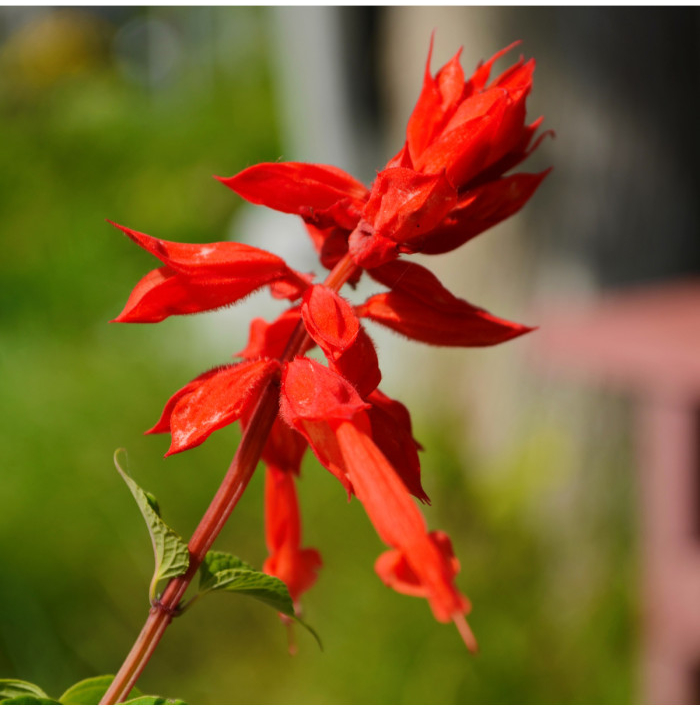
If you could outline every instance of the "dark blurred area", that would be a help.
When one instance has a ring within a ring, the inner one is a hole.
[[[0,284],[0,676],[25,678],[56,694],[82,677],[116,672],[145,619],[151,562],[146,530],[110,459],[116,447],[127,447],[134,479],[157,496],[167,522],[186,537],[198,522],[233,454],[238,433],[225,428],[199,448],[163,461],[166,440],[143,436],[175,389],[243,347],[251,315],[270,316],[281,306],[259,296],[226,311],[144,327],[109,324],[153,260],[104,222],[107,218],[161,238],[195,243],[230,238],[281,252],[297,269],[320,270],[296,219],[245,204],[210,176],[233,174],[253,163],[282,159],[335,164],[368,183],[403,143],[406,120],[420,90],[431,33],[435,29],[434,72],[462,46],[465,73],[515,39],[524,40],[509,56],[535,56],[538,65],[528,113],[554,131],[523,169],[556,168],[523,212],[452,255],[427,260],[454,293],[507,318],[544,325],[538,314],[572,300],[592,302],[604,291],[698,275],[698,10],[694,8],[175,7],[25,8],[0,8]],[[381,584],[371,569],[382,546],[356,501],[348,505],[338,482],[309,459],[300,486],[305,544],[319,547],[326,562],[319,582],[304,600],[306,618],[325,641],[323,654],[302,633],[296,657],[287,655],[285,630],[274,613],[248,599],[210,598],[173,624],[138,685],[145,691],[202,703],[625,703],[643,700],[642,503],[636,471],[632,398],[557,377],[540,366],[535,334],[496,349],[454,352],[412,344],[373,329],[388,394],[405,402],[413,415],[431,507],[423,510],[431,527],[449,531],[462,565],[459,584],[475,605],[470,619],[483,650],[469,658],[453,628],[436,623],[423,601],[396,595]],[[261,477],[257,475],[216,545],[260,567],[264,556]]]

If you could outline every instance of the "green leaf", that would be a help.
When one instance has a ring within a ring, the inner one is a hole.
[[[277,578],[255,570],[236,556],[222,552],[210,551],[206,556],[200,568],[200,580],[199,589],[201,594],[216,590],[224,590],[249,595],[271,606],[283,614],[294,617],[294,610],[292,600],[285,584]]]
[[[183,700],[177,699],[166,698],[155,696],[148,696],[146,695],[121,703],[125,705],[183,705],[187,704]]]
[[[83,705],[91,705],[98,704],[114,679],[114,675],[103,675],[82,680],[73,685],[64,692],[60,699],[60,703],[64,704]],[[135,688],[127,695],[132,698],[136,698],[140,696],[141,692]]]
[[[210,591],[223,590],[250,596],[272,607],[279,612],[294,619],[312,634],[322,649],[322,644],[318,635],[312,628],[296,616],[292,600],[286,585],[278,578],[255,570],[236,556],[224,552],[210,551],[206,555],[200,567],[199,594],[202,595]]]
[[[214,586],[217,582],[217,575],[225,571],[236,570],[255,571],[252,567],[234,555],[223,552],[211,551],[207,553],[204,560],[199,569],[199,589],[202,594],[210,590],[215,590]]]
[[[47,697],[39,697],[33,694],[26,694],[24,695],[19,695],[0,701],[0,705],[60,705],[60,702]]]
[[[41,688],[34,684],[23,680],[13,679],[0,679],[0,700],[11,699],[20,696],[32,696],[42,698],[47,698],[46,694]]]
[[[117,460],[118,456],[125,449],[120,449],[115,452],[114,459],[115,466],[130,489],[140,509],[148,527],[153,546],[155,559],[155,568],[150,587],[150,599],[155,600],[156,588],[159,581],[180,576],[186,572],[189,565],[189,552],[186,544],[183,539],[166,524],[160,517],[158,504],[153,495],[144,491],[122,468]]]

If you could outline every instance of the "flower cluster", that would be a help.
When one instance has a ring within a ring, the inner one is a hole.
[[[303,549],[295,482],[306,447],[362,504],[388,550],[379,557],[374,568],[384,583],[402,593],[425,597],[438,621],[454,621],[471,650],[477,646],[464,618],[471,605],[453,583],[459,567],[447,534],[429,530],[413,498],[428,501],[420,481],[419,445],[414,441],[409,411],[379,389],[381,374],[375,349],[360,320],[369,319],[414,340],[435,345],[472,347],[498,344],[528,332],[529,328],[499,318],[451,294],[428,269],[401,258],[401,254],[449,252],[522,208],[548,172],[506,174],[538,146],[535,134],[542,119],[525,124],[525,100],[531,88],[534,62],[521,60],[490,82],[490,70],[503,49],[465,81],[458,54],[433,77],[428,58],[422,91],[408,123],[405,146],[378,174],[370,189],[336,167],[297,163],[257,164],[230,178],[217,178],[248,201],[302,217],[328,276],[322,284],[290,268],[279,256],[239,243],[177,244],[118,226],[129,237],[163,263],[138,282],[117,322],[158,322],[172,315],[200,312],[226,306],[267,285],[276,298],[290,301],[290,307],[272,322],[252,320],[248,344],[237,356],[240,361],[204,372],[171,396],[151,433],[171,433],[170,455],[200,445],[212,432],[237,420],[245,430],[251,423],[257,401],[270,386],[279,389],[279,409],[261,454],[266,466],[266,537],[269,553],[264,570],[285,581],[295,602],[314,583],[322,561],[317,549]],[[337,293],[345,283],[355,284],[364,273],[386,289],[355,307]],[[306,355],[316,345],[324,353],[325,364]]]

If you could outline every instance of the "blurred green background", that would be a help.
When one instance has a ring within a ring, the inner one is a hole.
[[[111,463],[115,448],[127,447],[133,477],[158,497],[166,520],[185,537],[195,527],[233,454],[238,434],[232,427],[219,432],[199,448],[163,461],[167,439],[140,435],[156,420],[169,395],[203,370],[230,357],[245,341],[245,327],[207,338],[195,318],[172,319],[155,326],[110,325],[136,281],[155,263],[104,221],[108,218],[172,241],[214,241],[224,239],[241,200],[210,178],[284,155],[270,54],[269,10],[244,8],[129,10],[100,13],[78,9],[5,16],[0,51],[0,461],[0,676],[25,678],[56,694],[83,677],[116,671],[146,618],[151,549],[137,508]],[[475,604],[471,622],[483,649],[470,658],[453,628],[435,623],[425,602],[386,590],[371,569],[383,547],[356,501],[349,504],[336,480],[308,458],[300,488],[306,544],[319,547],[326,563],[317,585],[304,599],[306,617],[324,640],[324,653],[302,632],[296,657],[287,655],[285,630],[273,612],[249,599],[211,596],[173,624],[138,685],[144,691],[180,697],[192,703],[622,703],[635,699],[637,630],[636,569],[630,453],[624,425],[625,405],[610,399],[605,417],[589,417],[575,437],[552,416],[534,416],[495,456],[483,457],[469,438],[466,413],[440,404],[438,391],[433,402],[410,401],[432,506],[424,510],[431,527],[448,530],[463,567],[458,582]],[[259,567],[263,561],[262,477],[257,475],[217,544]],[[146,17],[177,38],[171,64],[146,61],[136,24]],[[215,48],[208,40],[212,22],[219,32]],[[585,471],[581,474],[580,450],[588,450]]]

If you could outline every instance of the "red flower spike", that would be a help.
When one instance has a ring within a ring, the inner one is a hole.
[[[216,178],[249,202],[263,205],[279,211],[300,215],[306,220],[322,227],[337,225],[352,229],[356,222],[367,195],[367,188],[345,172],[332,166],[289,162],[285,163],[265,163],[252,166],[232,177]]]
[[[370,271],[370,275],[381,282],[392,286],[392,291],[373,296],[357,309],[357,313],[410,338],[433,345],[475,347],[495,345],[531,331],[531,328],[501,319],[452,295],[431,272],[417,264],[395,262]]]
[[[200,382],[196,388],[179,398],[173,409],[170,420],[170,428],[172,440],[167,456],[198,446],[213,432],[237,420],[247,408],[255,404],[263,388],[271,379],[279,369],[279,363],[274,360],[255,360],[221,368],[216,374]]]
[[[298,605],[299,597],[315,583],[322,561],[319,551],[312,548],[301,549],[301,525],[294,479],[290,473],[269,466],[266,471],[265,494],[265,520],[266,542],[269,554],[263,565],[263,571],[280,579],[286,584],[293,601]]]

